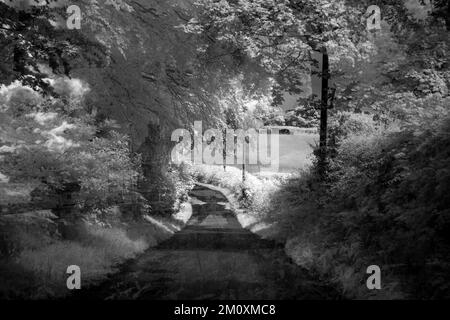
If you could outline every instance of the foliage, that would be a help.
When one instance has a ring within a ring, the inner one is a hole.
[[[247,172],[245,182],[242,181],[242,170],[228,165],[225,172],[221,166],[203,165],[196,165],[189,168],[189,172],[197,181],[215,185],[229,189],[239,201],[241,206],[248,209],[252,215],[264,216],[270,209],[270,195],[276,191],[281,180],[276,178],[268,179],[258,177]]]
[[[285,115],[283,115],[281,111],[277,110],[271,110],[273,111],[269,112],[262,117],[262,119],[264,123],[264,125],[269,126],[273,125],[274,126],[282,126],[286,125],[286,122]]]
[[[52,5],[47,4],[41,5],[32,2],[16,0],[12,1],[1,1],[0,6],[2,13],[0,20],[0,41],[2,49],[0,53],[1,58],[0,67],[1,72],[0,83],[9,83],[17,79],[25,85],[45,93],[53,93],[52,89],[45,80],[47,75],[41,68],[40,63],[48,65],[53,73],[69,76],[74,66],[81,61],[97,66],[105,65],[106,60],[104,47],[100,44],[92,41],[78,31],[67,32],[65,23],[62,24],[63,28],[58,28],[51,24],[51,21],[66,21],[67,17],[63,1],[54,0]]]
[[[139,157],[132,155],[129,150],[129,143],[126,136],[115,131],[113,122],[96,123],[94,115],[85,112],[79,100],[87,89],[77,91],[76,80],[59,78],[52,84],[56,91],[61,83],[68,82],[70,95],[66,104],[63,99],[47,98],[18,82],[3,87],[1,96],[3,103],[0,118],[2,124],[1,137],[3,155],[0,165],[0,171],[7,175],[10,183],[24,183],[32,181],[53,192],[56,197],[58,193],[64,193],[70,184],[76,188],[67,192],[74,192],[74,200],[82,211],[103,208],[118,202],[136,185],[140,172]],[[102,137],[96,136],[99,129],[103,131]]]
[[[317,65],[317,61],[312,56],[312,51],[322,51],[326,47],[338,61],[343,57],[361,57],[361,50],[355,45],[366,38],[364,25],[358,18],[361,14],[359,7],[350,5],[343,1],[329,1],[325,0],[315,1],[246,1],[199,1],[201,12],[198,19],[194,22],[208,38],[216,40],[209,47],[216,47],[218,42],[222,43],[224,47],[236,49],[231,54],[243,56],[259,64],[274,81],[273,88],[274,103],[279,104],[282,100],[283,91],[298,94],[302,92],[304,72],[309,72],[311,65]]]
[[[314,103],[308,103],[308,101],[305,105],[297,107],[293,110],[286,111],[285,121],[286,126],[295,126],[305,128],[317,128],[319,125],[319,112]]]
[[[322,183],[313,171],[282,186],[281,191],[273,196],[273,209],[270,217],[276,221],[281,221],[283,233],[291,242],[289,247],[300,263],[333,276],[343,287],[347,295],[354,297],[366,297],[368,293],[363,288],[365,269],[368,265],[377,264],[384,270],[385,298],[392,298],[407,295],[417,298],[438,298],[448,297],[446,271],[449,261],[449,248],[448,229],[450,225],[449,202],[445,194],[450,186],[450,172],[448,167],[450,144],[448,133],[450,129],[449,116],[447,112],[431,124],[427,118],[416,119],[421,124],[408,126],[401,131],[397,126],[385,128],[377,126],[370,118],[362,116],[343,115],[347,120],[342,121],[335,156],[331,162],[328,180]],[[427,123],[426,130],[421,129]]]

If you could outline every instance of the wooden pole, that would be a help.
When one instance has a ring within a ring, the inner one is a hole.
[[[244,183],[246,178],[245,175],[245,149],[246,145],[245,140],[247,138],[246,136],[244,140],[243,151],[243,156],[242,173],[242,182]]]
[[[227,147],[228,149],[227,142],[227,131],[226,127],[223,131],[223,136],[222,138],[223,142],[222,147],[223,145],[223,166],[224,172],[226,172],[226,168],[227,164],[226,165],[227,153]]]
[[[322,65],[322,85],[321,92],[320,125],[320,133],[319,168],[319,173],[323,178],[326,173],[327,167],[327,133],[328,111],[328,102],[329,80],[330,75],[329,66],[329,58],[327,50],[324,46],[321,51],[323,56]]]

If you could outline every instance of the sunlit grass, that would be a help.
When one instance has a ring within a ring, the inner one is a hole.
[[[131,240],[127,235],[125,231],[117,228],[104,228],[92,226],[87,226],[81,231],[81,241],[60,241],[50,245],[35,249],[27,249],[21,252],[13,262],[26,272],[33,275],[38,287],[31,295],[32,298],[42,298],[58,296],[62,296],[70,293],[66,286],[67,277],[69,276],[66,272],[68,266],[73,265],[80,266],[81,272],[82,286],[86,286],[101,281],[109,274],[115,271],[118,265],[128,259],[132,258],[147,249],[148,245],[144,240]]]

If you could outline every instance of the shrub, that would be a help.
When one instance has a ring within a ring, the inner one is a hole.
[[[450,170],[448,166],[450,159],[450,117],[441,115],[441,120],[433,120],[434,125],[425,130],[421,127],[409,124],[400,131],[389,128],[378,128],[367,121],[355,121],[355,116],[349,116],[335,142],[335,153],[331,161],[328,178],[323,182],[317,177],[314,170],[290,181],[282,186],[279,192],[272,196],[273,210],[270,218],[280,221],[284,239],[289,239],[287,249],[297,262],[331,276],[338,282],[349,297],[369,297],[373,296],[365,288],[365,268],[373,263],[382,267],[384,289],[374,297],[399,298],[409,295],[418,298],[443,298],[449,296],[447,271],[450,260],[449,252],[450,202],[446,192],[450,186]]]
[[[116,131],[117,125],[110,121],[99,121],[94,114],[89,113],[84,109],[83,96],[90,89],[81,80],[57,77],[51,80],[51,85],[63,96],[56,98],[46,97],[17,81],[7,86],[0,86],[0,100],[2,104],[0,111],[0,172],[6,183],[0,184],[0,190],[12,183],[40,184],[39,188],[47,190],[55,199],[69,194],[82,212],[105,208],[124,199],[136,185],[141,176],[140,157],[130,152],[128,137]],[[17,97],[26,92],[21,99]]]

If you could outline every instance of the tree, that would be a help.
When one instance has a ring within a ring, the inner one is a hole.
[[[316,107],[313,103],[307,101],[304,106],[300,106],[292,110],[286,111],[286,125],[290,126],[294,126],[306,128],[312,128],[316,127],[317,128],[319,124],[319,120],[320,116]]]
[[[354,56],[358,54],[355,44],[363,35],[364,26],[358,18],[361,14],[357,6],[349,6],[343,1],[311,0],[295,1],[285,0],[281,1],[263,0],[223,1],[200,1],[202,12],[198,19],[196,30],[202,30],[207,38],[214,39],[213,44],[217,48],[217,40],[227,45],[232,55],[238,53],[256,61],[277,82],[274,86],[274,101],[280,103],[282,99],[281,95],[283,90],[292,93],[300,93],[302,85],[302,74],[310,64],[319,64],[312,56],[312,51],[318,51],[323,54],[324,60],[322,76],[321,133],[321,165],[325,166],[326,132],[326,120],[329,94],[327,85],[330,75],[327,60],[330,49],[334,55],[337,47],[341,56]]]
[[[7,83],[17,79],[34,89],[48,94],[52,94],[50,86],[44,80],[48,75],[39,68],[39,63],[46,63],[54,73],[69,76],[73,64],[80,60],[84,60],[88,63],[99,66],[105,65],[106,57],[105,48],[100,44],[92,41],[78,31],[67,32],[62,28],[55,28],[50,21],[61,19],[65,21],[67,17],[63,1],[56,0],[50,3],[36,5],[27,1],[10,1],[5,3],[1,2],[0,7],[2,14],[0,18],[0,43],[1,47],[0,56],[0,67],[1,71],[0,82]]]
[[[6,174],[9,183],[33,185],[36,190],[44,191],[55,198],[63,194],[71,195],[77,208],[83,213],[96,209],[103,209],[120,202],[131,193],[140,175],[140,167],[139,156],[132,154],[129,149],[128,137],[115,131],[118,125],[107,121],[101,122],[95,119],[95,115],[83,111],[83,104],[76,101],[69,103],[61,99],[48,98],[17,81],[8,86],[2,86],[0,121],[1,126],[0,135],[0,172]],[[66,79],[59,79],[54,82],[73,81]],[[102,137],[96,135],[100,131],[104,132]],[[64,95],[56,86],[57,93]],[[9,185],[1,185],[7,189]]]
[[[82,61],[89,65],[104,66],[106,62],[105,47],[98,42],[92,41],[78,31],[55,27],[54,23],[60,18],[65,22],[66,14],[64,0],[36,4],[32,1],[9,1],[0,3],[2,14],[0,18],[1,71],[0,116],[0,171],[9,183],[1,186],[7,190],[12,184],[31,186],[32,198],[45,193],[54,199],[68,194],[81,212],[102,209],[119,202],[133,189],[140,174],[139,156],[131,152],[127,135],[119,133],[117,124],[107,119],[100,119],[93,108],[87,108],[84,99],[90,88],[84,81],[72,77],[71,71],[73,64]],[[26,204],[19,210],[26,210],[30,204]]]
[[[411,91],[418,97],[437,92],[446,95],[448,83],[448,36],[447,25],[448,1],[431,1],[430,5],[417,1],[416,7],[426,12],[425,6],[431,7],[431,13],[422,15],[426,18],[420,21],[410,11],[408,7],[414,0],[406,2],[378,1],[290,1],[249,0],[243,1],[222,1],[200,1],[201,13],[195,22],[197,33],[200,29],[207,39],[211,39],[210,47],[217,51],[220,44],[228,49],[222,51],[222,55],[239,56],[241,60],[250,60],[259,64],[275,82],[273,86],[274,104],[283,102],[282,93],[286,91],[297,94],[301,88],[301,75],[311,63],[317,67],[319,63],[312,58],[311,51],[318,51],[329,55],[330,72],[322,71],[322,121],[327,114],[325,106],[330,97],[326,85],[329,76],[336,93],[335,109],[371,113],[382,122],[392,118],[404,118],[404,107]],[[367,8],[374,4],[380,7],[382,15],[381,30],[370,32],[366,30]],[[322,147],[326,145],[325,124],[323,120],[321,141]]]

